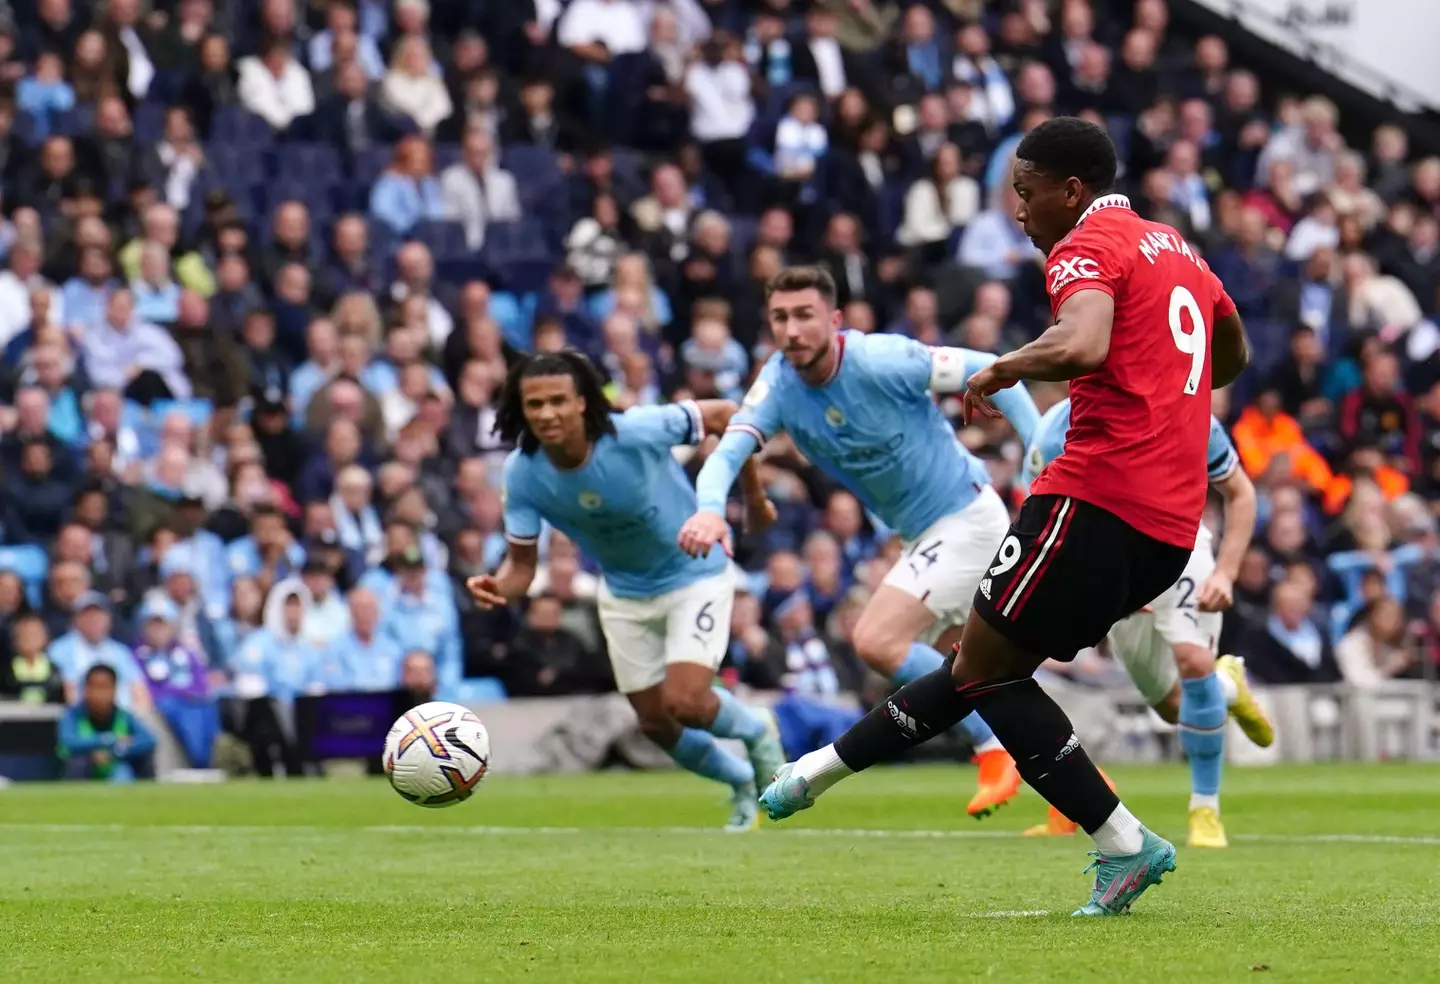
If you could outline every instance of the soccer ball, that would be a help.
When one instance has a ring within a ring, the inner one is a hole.
[[[465,707],[448,702],[436,701],[420,705],[402,715],[390,729],[385,742],[383,757],[384,770],[397,793],[408,801],[429,808],[448,807],[468,799],[487,771],[490,748],[488,732],[477,716]]]

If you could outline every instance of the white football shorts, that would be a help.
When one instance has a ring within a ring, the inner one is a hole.
[[[1222,624],[1222,613],[1198,611],[1195,595],[1199,586],[1215,569],[1210,530],[1202,525],[1195,548],[1181,576],[1174,585],[1142,610],[1115,624],[1109,634],[1112,649],[1147,702],[1153,706],[1161,702],[1180,682],[1173,651],[1176,644],[1194,644],[1215,653]]]
[[[930,644],[951,627],[964,623],[969,617],[975,593],[1009,529],[1010,517],[1005,505],[993,487],[987,485],[964,509],[939,519],[917,537],[902,544],[902,555],[882,581],[920,600],[936,619],[918,641]]]
[[[635,693],[663,683],[669,663],[695,663],[717,670],[727,652],[736,581],[733,565],[729,565],[720,573],[659,596],[648,598],[615,597],[602,580],[597,597],[598,612],[618,690],[625,694]]]

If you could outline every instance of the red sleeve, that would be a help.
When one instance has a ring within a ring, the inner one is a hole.
[[[1213,316],[1215,320],[1227,317],[1236,311],[1236,305],[1228,294],[1219,278],[1207,266],[1207,270],[1212,288]]]
[[[1098,235],[1083,228],[1064,241],[1050,254],[1046,266],[1046,284],[1053,313],[1058,313],[1060,307],[1069,296],[1083,289],[1099,289],[1115,297],[1126,274],[1125,266],[1120,260],[1112,244]]]

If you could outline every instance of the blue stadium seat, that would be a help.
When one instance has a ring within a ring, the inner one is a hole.
[[[184,400],[156,400],[150,405],[149,415],[153,426],[158,428],[167,416],[174,412],[182,412],[196,428],[207,427],[214,413],[213,403],[207,399],[193,398]]]
[[[434,147],[434,158],[433,165],[434,171],[437,175],[449,167],[461,161],[463,157],[462,149],[458,144],[448,143],[436,143]]]
[[[165,116],[167,107],[162,103],[147,99],[136,107],[133,116],[133,129],[136,142],[143,147],[157,143],[163,138]]]
[[[485,258],[502,280],[506,288],[516,293],[539,292],[547,282],[555,260],[546,244],[541,224],[537,220],[528,218],[515,223],[495,225],[488,228],[484,250]]]
[[[456,690],[456,701],[467,706],[486,704],[502,703],[506,701],[508,695],[499,678],[487,677],[460,680]]]
[[[213,119],[211,137],[212,141],[227,146],[250,147],[264,149],[272,145],[274,141],[273,133],[264,119],[239,107],[225,106],[217,108]]]
[[[411,231],[410,238],[425,244],[430,250],[436,262],[465,256],[470,252],[467,246],[464,228],[460,223],[448,221],[422,221]]]
[[[32,604],[39,605],[42,599],[43,584],[48,572],[48,558],[44,548],[35,545],[0,546],[0,571],[11,571],[19,577]]]
[[[543,201],[551,196],[564,179],[554,153],[547,148],[519,145],[504,147],[501,157],[500,166],[514,175],[523,205],[527,206]]]
[[[334,147],[325,144],[296,142],[281,144],[275,150],[274,173],[276,180],[308,183],[313,186],[328,189],[340,181],[343,171],[340,155]]]
[[[55,135],[74,136],[86,134],[93,129],[94,119],[94,106],[81,104],[70,110],[56,114],[52,121],[51,133]]]

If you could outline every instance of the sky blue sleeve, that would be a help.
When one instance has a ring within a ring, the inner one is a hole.
[[[516,450],[507,457],[503,471],[502,497],[505,533],[507,540],[522,545],[537,544],[541,532],[542,516],[525,498],[523,477],[519,473],[523,466],[520,457],[524,452]]]
[[[992,394],[991,401],[1002,413],[1024,443],[1029,445],[1040,422],[1040,413],[1023,382]],[[967,378],[994,362],[998,358],[994,354],[966,349],[960,349],[966,359],[965,374]]]
[[[697,511],[715,512],[724,515],[729,492],[746,460],[758,449],[759,443],[754,433],[746,429],[736,428],[733,423],[717,446],[705,462],[696,480]]]
[[[692,399],[673,404],[637,407],[613,417],[617,440],[623,445],[665,448],[688,444],[698,444],[705,436],[702,416],[698,404]]]
[[[130,718],[131,732],[131,743],[126,753],[126,757],[142,756],[153,751],[156,746],[156,738],[146,725],[136,716],[132,714]]]
[[[782,401],[778,391],[780,387],[780,361],[784,357],[776,353],[764,366],[742,401],[740,408],[730,421],[729,431],[740,430],[751,434],[758,445],[762,445],[783,430]]]
[[[931,386],[932,374],[932,353],[929,347],[906,336],[890,333],[881,333],[872,335],[847,337],[845,359],[857,359],[869,377],[899,398],[926,398]]]
[[[1239,465],[1238,455],[1231,440],[1222,423],[1212,415],[1207,450],[1207,477],[1211,483],[1218,483],[1228,478]]]

